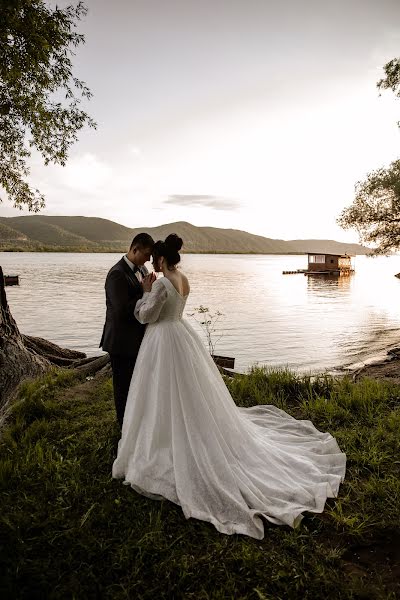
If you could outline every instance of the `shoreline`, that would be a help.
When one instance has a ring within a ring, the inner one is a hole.
[[[400,384],[400,347],[387,350],[387,356],[383,359],[378,360],[370,364],[366,364],[353,372],[353,377],[354,381],[367,377],[382,380],[390,381],[394,383]]]
[[[84,248],[80,249],[64,247],[57,248],[44,247],[37,249],[32,248],[28,249],[20,249],[0,248],[0,253],[5,253],[10,254],[14,253],[18,254],[25,253],[34,253],[57,254],[61,253],[74,254],[117,254],[126,253],[126,248],[120,250],[111,248],[102,248],[96,249]],[[230,251],[187,250],[182,250],[180,254],[209,255],[231,255],[260,256],[307,256],[308,253],[304,251],[282,252],[235,251],[237,252]],[[361,253],[360,254],[356,254],[353,256],[369,256],[369,253]]]
[[[293,367],[288,367],[289,371],[299,376],[309,374],[313,377],[321,375],[328,375],[334,378],[342,378],[348,376],[357,381],[365,377],[382,380],[391,381],[400,385],[400,347],[398,346],[380,351],[378,356],[374,355],[364,361],[360,361],[351,365],[345,365],[328,368],[324,370],[308,371],[300,371]],[[248,375],[252,366],[257,367],[269,367],[265,364],[256,363],[243,371],[238,371],[234,369],[228,369],[224,367],[219,367],[223,374],[231,377]],[[272,370],[279,370],[279,366],[272,366]],[[382,358],[383,352],[385,354]]]
[[[390,381],[394,383],[400,384],[400,347],[396,346],[386,350],[386,356],[377,358],[372,357],[358,367],[344,367],[338,368],[336,373],[334,372],[331,374],[338,377],[347,375],[351,376],[354,382],[366,377],[381,380]]]

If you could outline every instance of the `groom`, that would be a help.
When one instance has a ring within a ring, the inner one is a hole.
[[[150,291],[154,274],[149,274],[144,264],[150,260],[154,242],[151,236],[145,233],[139,233],[133,240],[127,254],[109,270],[105,283],[106,299],[106,319],[100,344],[103,350],[110,354],[113,379],[114,399],[118,423],[122,426],[126,402],[132,375],[142,339],[146,328],[133,316],[136,303],[142,296],[144,291]]]

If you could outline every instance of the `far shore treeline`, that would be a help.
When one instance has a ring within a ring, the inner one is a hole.
[[[183,252],[205,254],[209,253],[228,254],[303,254],[308,252],[362,254],[366,254],[370,251],[361,245],[343,243],[330,240],[280,240],[267,238],[238,230],[207,227],[197,227],[185,222],[176,222],[155,227],[129,228],[109,220],[94,217],[29,215],[17,217],[0,217],[0,251],[23,252],[125,252],[134,237],[140,230],[149,233],[155,240],[164,238],[170,233],[175,232],[183,238],[184,242]]]

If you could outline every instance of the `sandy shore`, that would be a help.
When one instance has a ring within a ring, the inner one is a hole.
[[[354,380],[359,380],[360,378],[367,377],[391,381],[400,384],[400,348],[395,348],[388,351],[386,358],[380,361],[362,367],[354,372],[353,375]]]

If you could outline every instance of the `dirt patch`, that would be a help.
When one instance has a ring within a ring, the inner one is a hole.
[[[87,376],[84,380],[79,380],[74,384],[69,387],[64,389],[61,396],[63,400],[67,400],[75,398],[77,394],[84,397],[90,397],[94,392],[99,385],[103,384],[105,380],[111,376],[111,371],[98,372],[95,376]]]
[[[390,352],[388,354],[388,358],[382,361],[369,365],[367,365],[355,372],[353,376],[355,381],[365,377],[380,379],[390,381],[394,383],[400,384],[400,355]]]
[[[350,546],[342,556],[344,571],[352,576],[359,577],[368,577],[368,575],[378,575],[381,579],[387,591],[391,591],[400,595],[400,528],[391,528],[376,532],[370,540]]]

